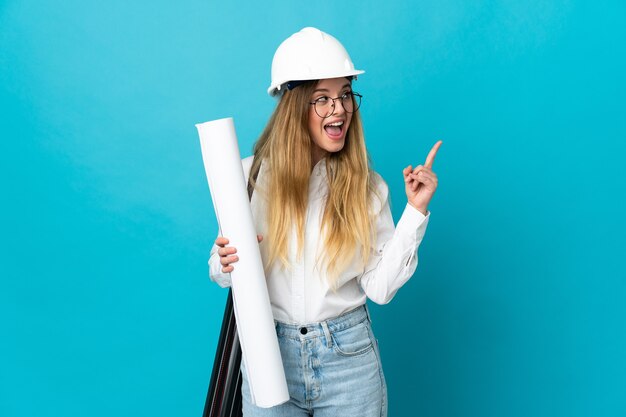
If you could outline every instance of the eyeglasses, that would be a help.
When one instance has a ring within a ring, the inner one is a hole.
[[[362,95],[355,92],[347,92],[336,98],[331,98],[327,96],[321,96],[308,104],[313,105],[317,115],[322,118],[329,118],[335,111],[335,100],[340,100],[343,109],[348,113],[356,112],[359,108],[361,103]]]

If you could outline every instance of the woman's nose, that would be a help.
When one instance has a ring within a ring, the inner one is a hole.
[[[345,109],[343,105],[343,102],[341,98],[337,98],[333,100],[333,111],[331,115],[337,114],[341,114],[345,113]]]

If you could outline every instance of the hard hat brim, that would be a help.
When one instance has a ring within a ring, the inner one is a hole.
[[[353,70],[351,71],[344,71],[339,74],[326,74],[323,76],[312,78],[304,78],[297,80],[293,80],[289,79],[285,80],[281,80],[272,84],[267,91],[269,95],[273,97],[286,90],[286,84],[291,81],[305,81],[327,79],[355,76],[365,73],[365,71],[361,70]]]

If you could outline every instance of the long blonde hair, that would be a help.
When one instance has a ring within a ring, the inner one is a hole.
[[[268,197],[267,217],[268,229],[269,257],[266,261],[266,269],[279,260],[284,267],[289,267],[288,254],[290,233],[295,224],[298,247],[298,257],[302,255],[309,182],[312,169],[311,152],[311,138],[308,130],[309,102],[318,81],[310,81],[291,90],[285,91],[263,132],[254,147],[254,159],[250,175],[252,187],[256,186],[255,178],[263,161],[265,177],[263,191]],[[375,192],[375,185],[367,153],[359,111],[353,113],[343,150],[326,155],[326,167],[329,190],[322,219],[321,231],[324,241],[321,259],[326,268],[329,286],[335,290],[340,272],[353,260],[359,248],[364,267],[370,257],[370,248],[375,239],[375,229],[371,211],[371,199]]]

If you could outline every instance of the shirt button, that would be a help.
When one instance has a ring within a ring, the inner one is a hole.
[[[306,335],[308,331],[306,327],[302,327],[300,330],[300,332],[302,335]]]

